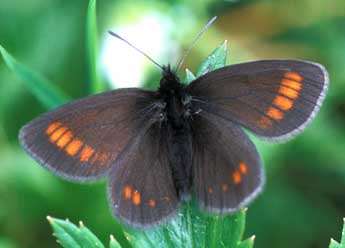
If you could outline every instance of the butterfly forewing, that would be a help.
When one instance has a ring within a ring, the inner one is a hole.
[[[261,161],[255,147],[244,132],[237,126],[225,120],[207,112],[202,112],[194,118],[192,123],[193,135],[193,183],[196,196],[200,206],[209,211],[219,213],[229,213],[237,210],[249,203],[261,190],[264,183],[264,176]]]
[[[62,106],[39,117],[22,128],[20,132],[20,142],[27,151],[44,166],[55,173],[70,179],[81,180],[90,180],[99,178],[105,175],[117,157],[131,141],[140,131],[145,124],[156,117],[157,111],[152,92],[136,89],[121,89],[87,97]]]
[[[246,63],[225,67],[209,73],[197,79],[187,86],[187,90],[192,97],[193,104],[202,110],[212,113],[244,126],[258,135],[271,140],[283,140],[291,137],[304,129],[315,115],[319,109],[326,92],[328,84],[328,76],[326,71],[323,66],[318,64],[304,61],[286,60],[269,60],[265,61],[258,61]]]
[[[113,168],[110,175],[109,196],[114,215],[118,217],[127,224],[138,227],[147,227],[161,222],[176,212],[178,205],[178,200],[172,177],[172,172],[168,160],[166,134],[164,129],[161,128],[158,122],[148,128],[125,152],[120,155]]]

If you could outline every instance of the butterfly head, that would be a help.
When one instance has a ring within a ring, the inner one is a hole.
[[[180,89],[182,85],[179,78],[175,72],[171,70],[171,66],[169,64],[166,66],[162,66],[163,71],[162,73],[162,77],[160,81],[160,83],[159,92],[165,94],[170,91]]]

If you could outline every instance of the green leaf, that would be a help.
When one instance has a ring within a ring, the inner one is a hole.
[[[90,0],[87,12],[87,19],[86,30],[87,38],[86,36],[87,46],[88,62],[89,66],[90,78],[90,89],[92,93],[98,93],[104,91],[105,89],[104,85],[100,79],[98,67],[98,38],[97,23],[96,4],[96,0]]]
[[[186,69],[186,76],[184,82],[187,84],[191,82],[196,79],[196,76],[188,69]]]
[[[220,68],[225,66],[226,62],[227,54],[227,41],[224,41],[224,43],[214,50],[206,59],[201,65],[199,68],[197,73],[197,77],[199,77],[209,72]]]
[[[117,241],[111,234],[110,236],[110,242],[109,247],[112,248],[121,248],[121,246]]]
[[[341,248],[340,244],[334,240],[332,238],[329,246],[329,248]]]
[[[254,245],[255,236],[253,234],[253,236],[241,242],[237,247],[238,248],[252,248]]]
[[[341,242],[340,244],[334,240],[332,238],[330,242],[329,248],[345,248],[345,217],[343,220],[344,225],[343,223],[342,235]]]
[[[103,244],[99,240],[92,232],[81,223],[79,227],[75,225],[67,220],[62,220],[53,218],[48,216],[47,218],[54,231],[54,235],[56,236],[57,240],[61,245],[62,247],[67,248],[83,248],[85,247],[104,248]]]
[[[127,237],[133,248],[174,247],[187,247],[230,248],[238,247],[243,248],[252,247],[253,240],[241,242],[245,224],[245,209],[233,215],[224,216],[210,215],[202,212],[198,209],[197,205],[194,201],[191,203],[185,203],[175,218],[166,224],[146,230],[139,230],[127,228]]]
[[[70,100],[65,94],[52,83],[45,78],[37,72],[31,70],[22,64],[18,62],[0,45],[0,52],[2,55],[6,64],[15,74],[19,78],[24,81],[27,87],[38,100],[45,106],[50,109],[58,106]]]

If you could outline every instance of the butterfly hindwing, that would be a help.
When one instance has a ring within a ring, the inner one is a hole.
[[[322,65],[305,61],[287,60],[263,60],[224,67],[209,73],[197,79],[187,86],[187,90],[192,97],[192,103],[200,109],[223,117],[247,128],[256,134],[269,140],[284,140],[293,136],[303,130],[316,114],[320,107],[325,96],[328,85],[328,76],[327,72]]]
[[[160,124],[157,122],[148,128],[119,158],[116,162],[110,174],[109,191],[109,196],[114,215],[118,217],[124,222],[132,226],[141,227],[147,227],[161,222],[176,213],[178,206],[178,200],[172,177],[172,172],[168,160],[166,134],[164,130],[160,128]]]
[[[192,125],[193,139],[193,185],[195,194],[200,206],[206,210],[217,213],[229,213],[237,210],[243,207],[251,201],[261,190],[264,183],[264,175],[261,161],[254,145],[240,127],[232,123],[207,112],[202,112],[193,119]]]
[[[107,174],[114,161],[122,151],[131,141],[132,137],[138,135],[143,125],[151,119],[154,119],[157,113],[153,92],[136,89],[120,89],[87,97],[62,106],[39,117],[28,124],[21,129],[19,137],[21,143],[25,150],[29,153],[45,167],[55,173],[68,179],[81,180],[83,181],[97,179]]]

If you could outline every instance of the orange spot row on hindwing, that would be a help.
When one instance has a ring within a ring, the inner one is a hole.
[[[281,80],[281,84],[278,90],[278,93],[274,99],[272,103],[273,106],[268,107],[264,115],[260,117],[261,118],[257,121],[257,125],[264,130],[273,124],[273,120],[279,121],[285,117],[283,111],[289,111],[293,106],[295,100],[299,97],[299,92],[302,88],[303,77],[299,74],[295,72],[287,72],[283,74],[283,79]]]
[[[141,195],[139,191],[137,190],[133,190],[132,186],[128,185],[127,184],[124,188],[123,193],[124,199],[127,200],[131,200],[134,205],[137,206],[141,204],[142,202]],[[147,200],[149,201],[147,202],[150,207],[153,208],[156,206],[156,200],[152,199]],[[167,202],[168,202],[166,199],[164,200]],[[169,198],[168,198],[169,200],[171,199]]]
[[[241,183],[242,181],[243,176],[247,176],[248,174],[248,169],[247,164],[242,161],[237,164],[237,168],[232,172],[231,176],[231,180],[233,184],[237,185]],[[229,184],[227,183],[222,183],[220,186],[220,187],[223,192],[227,192],[229,188]],[[208,186],[207,191],[209,194],[213,194],[214,192],[213,188]]]
[[[242,181],[242,176],[244,176],[248,175],[248,169],[247,165],[243,162],[241,161],[238,165],[238,169],[235,170],[232,174],[232,180],[235,185],[240,184]]]
[[[102,165],[106,164],[110,156],[109,153],[99,152],[96,153],[94,148],[86,144],[80,139],[76,138],[71,130],[66,126],[61,123],[62,122],[57,121],[52,123],[46,128],[45,132],[48,137],[50,142],[56,145],[59,149],[63,149],[67,155],[72,156],[72,157],[78,155],[78,159],[82,162],[86,162],[90,160],[91,156],[93,158],[92,162],[98,162]]]

